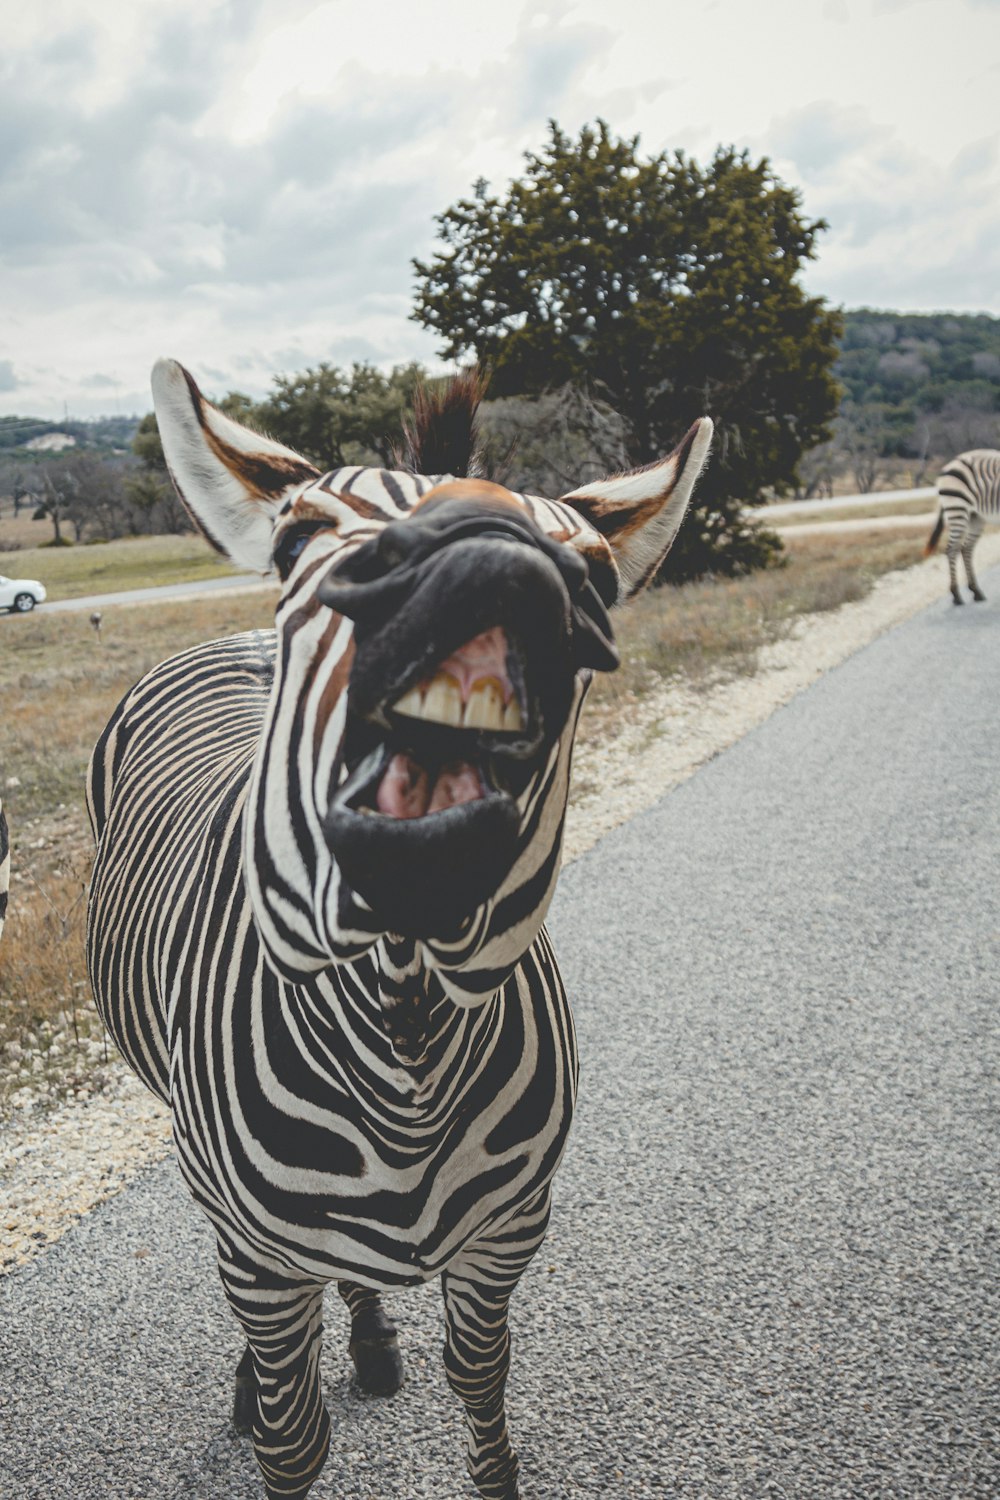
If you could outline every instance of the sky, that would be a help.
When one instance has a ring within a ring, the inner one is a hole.
[[[641,155],[681,149],[705,163],[720,142],[769,157],[780,178],[800,190],[804,215],[830,221],[803,282],[836,306],[1000,313],[1000,0],[704,0],[684,6],[665,0],[507,0],[499,6],[443,0],[49,0],[5,8],[0,86],[0,412],[62,418],[148,411],[148,370],[160,354],[180,358],[210,396],[236,389],[261,397],[276,373],[367,359],[384,368],[412,359],[439,367],[435,336],[410,320],[415,283],[410,259],[435,253],[435,218],[484,177],[501,193],[545,141],[550,118],[571,134],[601,116],[620,137],[639,134]]]

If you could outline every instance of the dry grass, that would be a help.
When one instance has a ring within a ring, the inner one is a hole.
[[[804,524],[826,523],[847,520],[878,519],[898,515],[906,515],[930,519],[936,512],[935,501],[924,498],[883,505],[863,504],[820,508],[812,512],[808,508],[809,502],[804,502],[800,512],[776,516],[770,524],[778,526],[783,530]],[[753,514],[768,525],[768,514],[766,508]]]
[[[186,535],[132,538],[93,545],[52,548],[39,547],[0,553],[0,574],[36,579],[44,583],[51,601],[187,581],[233,576],[233,568],[209,549],[201,537]]]
[[[48,520],[32,520],[32,512],[25,510],[15,519],[12,506],[4,515],[4,505],[0,500],[0,550],[4,553],[21,549],[41,547],[52,538],[53,532],[51,524]]]
[[[137,608],[105,610],[100,644],[83,613],[47,617],[40,611],[16,621],[15,648],[0,654],[0,783],[12,841],[11,903],[0,949],[0,1111],[9,1096],[55,1098],[85,1088],[106,1049],[86,982],[84,951],[85,894],[93,850],[83,802],[84,777],[92,746],[121,696],[145,671],[164,658],[197,642],[272,623],[275,595],[262,593]]]
[[[190,644],[271,622],[273,597],[256,595],[106,611],[100,645],[83,615],[48,616],[41,611],[16,622],[15,650],[0,654],[0,779],[13,842],[12,901],[0,954],[0,1109],[9,1096],[50,1098],[85,1089],[104,1048],[85,984],[83,949],[84,889],[90,865],[90,839],[83,809],[82,784],[90,749],[123,692],[151,665]],[[714,581],[649,593],[617,618],[617,633],[624,664],[619,672],[596,682],[582,731],[590,738],[614,732],[631,705],[665,678],[682,678],[696,688],[755,671],[759,649],[783,636],[800,614],[827,611],[866,595],[879,574],[918,561],[923,536],[874,532],[791,537],[786,567],[740,580]]]

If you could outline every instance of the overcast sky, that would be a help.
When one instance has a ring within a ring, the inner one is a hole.
[[[550,116],[571,134],[601,115],[619,135],[640,134],[644,154],[681,147],[704,162],[720,141],[770,156],[780,177],[801,189],[805,214],[830,220],[806,284],[837,305],[1000,312],[1000,0],[589,0],[507,0],[499,6],[448,0],[45,0],[6,7],[0,74],[0,412],[79,416],[148,410],[148,368],[160,353],[179,357],[213,395],[235,388],[262,395],[274,374],[319,362],[435,360],[435,340],[408,319],[414,290],[410,258],[434,252],[434,218],[484,175],[498,191],[522,170],[524,150],[541,148]]]

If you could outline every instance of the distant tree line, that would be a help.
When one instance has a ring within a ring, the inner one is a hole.
[[[190,529],[189,519],[162,467],[146,465],[131,454],[104,454],[98,450],[79,447],[52,456],[24,457],[0,456],[0,498],[8,499],[14,517],[24,515],[49,522],[52,528],[51,545],[106,541],[131,536],[179,533]]]
[[[67,419],[59,421],[17,416],[0,416],[0,451],[23,448],[27,444],[50,435],[63,434],[70,436],[81,446],[111,451],[127,451],[136,427],[136,418],[131,416],[113,416],[82,420]]]
[[[844,476],[862,492],[869,492],[905,472],[918,484],[931,482],[942,462],[964,450],[977,447],[1000,447],[1000,319],[986,315],[906,314],[861,309],[844,312],[844,330],[834,371],[843,393],[831,440],[806,454],[800,467],[801,488],[807,493],[829,492],[836,478]]]

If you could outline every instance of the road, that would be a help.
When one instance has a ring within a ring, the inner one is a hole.
[[[754,517],[780,518],[796,515],[821,515],[825,512],[862,506],[866,509],[878,509],[916,500],[926,500],[928,507],[933,508],[937,495],[936,488],[924,487],[811,499],[806,501],[796,500],[771,503],[762,509],[752,508],[748,513]]]
[[[143,588],[48,602],[41,606],[45,613],[97,610],[116,605],[140,605],[153,602],[162,602],[193,595],[204,597],[222,593],[243,593],[266,589],[277,590],[277,580],[262,580],[259,575],[238,574],[233,576],[174,583]]]
[[[511,1415],[522,1458],[525,1500],[760,1497],[932,1500],[1000,1494],[996,1399],[1000,1335],[996,1113],[1000,688],[1000,568],[985,583],[991,604],[957,610],[943,600],[857,654],[564,872],[550,923],[576,1005],[583,1063],[581,1112],[558,1182],[552,1232],[515,1300]],[[239,1341],[214,1276],[209,1236],[166,1162],[89,1217],[0,1288],[0,1495],[17,1500],[261,1500],[249,1447],[231,1434],[226,1415]],[[463,1468],[461,1422],[440,1370],[441,1319],[435,1290],[393,1298],[410,1371],[407,1387],[390,1404],[359,1398],[348,1382],[344,1319],[332,1296],[323,1372],[336,1433],[315,1500],[472,1500]]]

